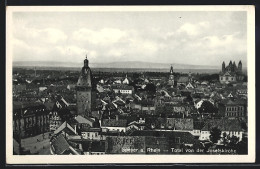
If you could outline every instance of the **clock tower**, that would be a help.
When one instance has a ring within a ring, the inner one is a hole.
[[[91,105],[92,101],[91,97],[92,93],[92,75],[91,70],[88,64],[88,60],[86,55],[86,59],[84,61],[84,65],[81,70],[80,74],[76,87],[76,91],[77,103],[76,101],[77,109],[77,114],[82,116],[85,117],[89,117],[91,113]]]

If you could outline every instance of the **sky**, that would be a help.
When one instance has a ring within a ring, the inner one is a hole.
[[[90,62],[97,63],[132,61],[138,61],[164,63],[171,63],[201,65],[220,65],[224,61],[227,63],[231,60],[237,63],[241,60],[245,66],[247,62],[247,21],[246,12],[234,11],[235,12],[225,11],[218,12],[202,11],[198,12],[186,11],[156,11],[122,12],[118,11],[116,12],[14,12],[12,21],[13,31],[13,61],[41,61],[64,62],[82,62],[87,54]]]

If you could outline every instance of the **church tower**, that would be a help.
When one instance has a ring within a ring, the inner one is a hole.
[[[233,72],[236,72],[237,71],[237,67],[235,61],[233,61]]]
[[[225,72],[225,62],[223,60],[222,67],[222,72]]]
[[[168,84],[172,87],[174,87],[174,78],[173,71],[173,67],[171,64],[170,73],[169,80]]]
[[[232,70],[232,65],[233,67],[232,61],[230,61],[228,67],[228,72],[231,72]]]
[[[241,59],[238,64],[238,71],[241,72],[242,72],[242,64]]]
[[[92,75],[90,67],[89,69],[88,61],[87,56],[86,59],[84,61],[84,65],[81,70],[80,74],[76,87],[76,91],[77,103],[76,101],[77,109],[77,113],[82,116],[89,117],[91,113],[91,105],[92,101],[91,97],[92,93]]]

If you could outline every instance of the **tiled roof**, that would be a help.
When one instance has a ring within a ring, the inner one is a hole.
[[[44,105],[45,105],[47,110],[52,110],[53,107],[55,103],[53,102],[45,102]]]
[[[200,121],[194,121],[193,124],[193,129],[197,130],[201,130],[204,126],[204,122]]]
[[[89,128],[83,127],[82,126],[82,130],[81,128],[82,132],[101,132],[101,128],[93,128],[87,127]]]
[[[213,128],[216,127],[222,131],[242,131],[242,127],[240,121],[236,119],[230,119],[224,118],[222,119],[215,119],[209,120],[209,121],[205,123],[204,127],[201,129],[204,131],[209,131]]]
[[[112,87],[111,85],[112,89],[116,89],[127,90],[133,90],[133,87],[132,86],[124,85],[112,85]]]
[[[69,149],[69,145],[68,143],[62,134],[58,135],[55,139],[52,140],[51,145],[52,146],[55,153],[56,154],[60,155],[64,153],[66,151],[71,149]]]
[[[189,118],[146,118],[146,125],[150,127],[151,124],[155,125],[156,130],[157,129],[161,129],[163,125],[165,129],[169,128],[177,130],[193,130],[193,119]]]
[[[113,119],[103,119],[101,125],[101,126],[106,127],[127,127],[127,120],[123,119],[117,119],[119,120]]]
[[[79,115],[74,119],[79,123],[84,123],[82,124],[86,123],[89,124],[90,123],[94,123],[94,120],[90,119],[92,118],[83,117],[80,115]]]
[[[178,130],[193,130],[193,119],[183,118],[185,119],[180,118],[176,118],[175,121],[175,129]]]
[[[184,76],[180,76],[182,77],[178,77],[180,78],[176,81],[179,83],[187,83],[189,80],[189,78]]]
[[[63,131],[64,131],[69,134],[71,135],[75,135],[75,132],[73,128],[65,121],[59,128],[54,131],[54,134],[58,134],[62,132]]]
[[[246,100],[239,99],[235,100],[225,99],[226,100],[221,100],[223,101],[219,102],[225,105],[243,105],[247,103]]]
[[[130,134],[132,136],[146,136],[163,137],[167,137],[172,139],[173,138],[179,137],[181,143],[192,144],[194,143],[194,139],[193,135],[189,132],[184,132],[168,131],[163,131],[147,130],[137,130]]]
[[[46,107],[42,104],[44,103],[36,102],[31,103],[33,102],[13,102],[13,110],[15,110],[23,108],[31,108],[41,106],[45,108]]]

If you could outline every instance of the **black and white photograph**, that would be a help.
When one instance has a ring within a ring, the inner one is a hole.
[[[255,162],[255,75],[254,6],[109,6],[53,7],[13,6],[7,8],[7,55],[6,59],[7,79],[6,143],[7,163],[13,164],[34,163],[135,163],[216,162]]]

